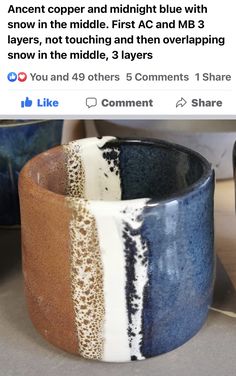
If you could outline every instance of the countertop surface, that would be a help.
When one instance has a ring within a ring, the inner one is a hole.
[[[235,202],[234,185],[232,180],[225,180],[217,183],[215,193],[215,235],[216,251],[219,257],[231,279],[236,289],[236,223],[235,206]]]
[[[147,360],[136,362],[119,364],[89,361],[66,353],[57,349],[46,342],[35,330],[29,319],[23,293],[23,284],[19,254],[19,230],[4,230],[0,229],[0,252],[1,256],[0,271],[0,376],[38,376],[42,374],[46,376],[70,375],[89,376],[98,375],[121,376],[125,375],[140,376],[150,375],[167,376],[232,376],[236,374],[236,318],[211,310],[207,322],[196,336],[179,348],[167,354]],[[234,198],[233,181],[217,182],[215,198],[215,213],[216,251],[232,282],[227,277],[218,263],[216,294],[215,306],[236,313],[236,295],[232,284],[236,287],[236,220],[234,212]]]

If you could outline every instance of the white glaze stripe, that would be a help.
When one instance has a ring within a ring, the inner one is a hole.
[[[101,139],[96,138],[84,139],[79,141],[80,149],[80,154],[85,174],[85,186],[84,188],[85,198],[89,200],[120,200],[121,198],[120,177],[113,172],[110,171],[110,167],[106,159],[103,158],[103,150],[98,149],[101,147],[107,142],[115,138],[113,137],[104,137]]]
[[[130,352],[128,334],[128,322],[125,289],[126,282],[125,267],[125,262],[122,238],[122,217],[120,214],[120,206],[114,202],[111,207],[108,203],[104,211],[104,203],[92,202],[89,205],[90,209],[96,220],[104,274],[104,289],[105,309],[104,332],[104,346],[103,361],[126,361],[130,359]]]

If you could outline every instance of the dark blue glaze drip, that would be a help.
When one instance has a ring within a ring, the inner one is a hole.
[[[119,173],[119,153],[118,149],[112,148],[110,149],[105,149],[103,152],[103,157],[107,162],[109,166],[110,171],[115,173],[117,176]]]
[[[24,125],[13,127],[0,128],[0,225],[15,225],[20,223],[18,192],[18,180],[19,172],[27,161],[39,153],[59,144],[61,143],[62,125],[61,119],[56,121],[45,122],[29,125]]]
[[[129,324],[128,329],[128,333],[129,339],[136,334],[132,332],[131,327],[132,319],[132,315],[137,311],[137,307],[133,306],[133,300],[136,295],[136,291],[135,287],[134,282],[137,277],[135,274],[135,264],[136,262],[135,257],[137,257],[137,253],[136,242],[132,239],[132,235],[134,235],[134,231],[137,234],[137,231],[135,231],[126,223],[123,223],[123,235],[122,233],[123,238],[125,255],[126,269],[126,288],[125,286],[126,294],[126,299],[128,311],[128,320]],[[131,348],[131,343],[129,343],[129,344]]]
[[[138,311],[137,300],[143,298],[138,295],[135,284],[139,276],[137,274],[135,268],[138,258],[141,257],[142,259],[141,263],[147,265],[147,252],[142,252],[142,255],[138,253],[137,244],[135,238],[140,235],[140,227],[137,229],[133,229],[131,225],[127,223],[123,223],[123,232],[122,234],[123,238],[125,258],[126,280],[126,285],[125,289],[126,295],[126,301],[128,316],[128,332],[129,344],[131,351],[131,360],[136,360],[136,356],[132,355],[132,339],[138,334],[132,329],[133,319],[133,315]],[[135,219],[140,222],[140,226],[141,224],[142,218],[137,216]],[[140,341],[139,345],[140,349],[142,344]]]

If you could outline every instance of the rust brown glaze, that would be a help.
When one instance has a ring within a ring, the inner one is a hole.
[[[74,310],[71,297],[69,232],[64,229],[69,227],[69,220],[71,216],[71,210],[62,194],[65,190],[66,180],[65,164],[62,149],[58,147],[51,150],[50,154],[46,152],[36,157],[27,164],[22,171],[19,182],[22,228],[23,269],[25,281],[25,288],[30,317],[37,330],[50,342],[59,347],[73,353],[79,353],[79,346],[74,318]]]
[[[80,354],[86,358],[98,359],[102,359],[104,343],[103,334],[103,324],[105,313],[104,303],[103,268],[96,221],[89,209],[88,202],[83,198],[86,197],[85,186],[85,167],[81,155],[80,145],[76,141],[62,147],[65,154],[67,181],[66,192],[68,205],[74,211],[70,221],[70,225],[68,230],[70,234],[71,268],[71,282],[73,305],[74,305],[75,319],[79,341]]]
[[[79,350],[81,355],[86,358],[101,360],[103,356],[104,345],[103,328],[105,314],[104,301],[103,268],[99,243],[99,239],[95,217],[91,213],[85,200],[77,199],[79,198],[68,197],[68,204],[73,210],[73,215],[70,222],[70,227],[68,230],[70,234],[71,244],[71,280],[72,296],[74,307],[75,319],[79,341]]]

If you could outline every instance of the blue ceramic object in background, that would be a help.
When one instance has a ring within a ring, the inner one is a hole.
[[[54,146],[59,145],[61,141],[63,120],[54,120],[38,121],[26,121],[11,125],[8,120],[6,126],[1,120],[0,131],[0,225],[9,226],[20,224],[18,192],[18,176],[20,171],[27,161],[36,155]]]

